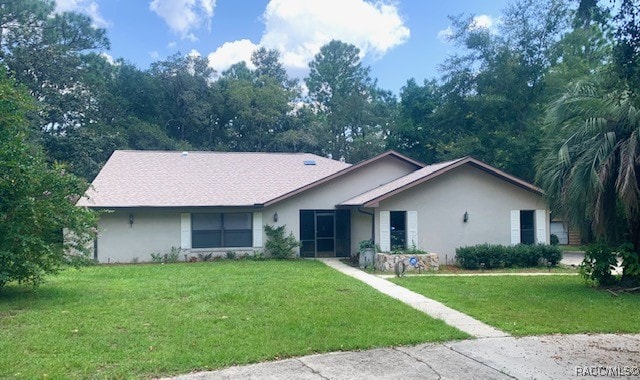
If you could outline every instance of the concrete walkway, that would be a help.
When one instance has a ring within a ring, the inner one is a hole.
[[[339,352],[312,355],[285,360],[232,367],[216,371],[194,373],[175,377],[176,380],[253,379],[449,379],[558,379],[585,378],[640,378],[640,335],[624,335],[602,334],[598,335],[558,335],[518,338],[509,337],[461,341],[438,344],[431,343],[408,347],[386,348],[355,352]]]
[[[319,259],[327,265],[347,275],[355,278],[374,288],[380,292],[396,299],[434,318],[442,320],[449,325],[457,328],[476,338],[491,338],[508,336],[508,334],[475,319],[465,314],[450,308],[441,303],[414,292],[377,276],[369,274],[357,268],[352,267],[344,263],[337,259]]]

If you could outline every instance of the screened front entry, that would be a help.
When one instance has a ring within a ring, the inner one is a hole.
[[[300,252],[302,257],[348,257],[350,254],[350,211],[346,210],[300,210],[300,229],[301,245]]]

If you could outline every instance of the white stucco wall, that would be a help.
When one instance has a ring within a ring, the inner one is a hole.
[[[262,211],[251,208],[194,208],[190,209],[152,208],[144,208],[142,209],[118,209],[101,215],[98,224],[99,233],[97,242],[98,254],[98,261],[102,263],[126,263],[134,261],[147,262],[151,261],[151,253],[169,254],[173,247],[182,249],[181,220],[183,214],[187,214],[190,221],[190,213],[225,212],[249,212]],[[262,248],[261,242],[259,247],[218,248],[206,249],[190,249],[181,251],[179,258],[180,262],[184,260],[184,254],[195,257],[199,253],[207,253],[211,252],[215,255],[225,255],[227,251],[234,251],[238,253],[251,253]],[[129,214],[134,216],[133,226],[129,225]],[[188,235],[190,244],[191,230],[189,225]],[[265,239],[264,232],[262,231],[262,243]]]
[[[403,176],[415,170],[415,166],[391,157],[387,157],[369,165],[363,170],[357,170],[271,206],[264,209],[264,216],[265,224],[276,225],[286,224],[286,228],[293,233],[296,239],[300,239],[299,210],[333,210],[337,204],[363,192]],[[356,251],[359,240],[369,239],[371,235],[371,217],[352,209],[351,216],[351,245],[352,253]],[[279,213],[278,223],[273,222],[272,217],[275,212]],[[370,212],[374,210],[364,210]]]
[[[417,211],[418,223],[418,247],[427,251],[439,254],[441,262],[452,261],[457,247],[486,243],[509,245],[511,241],[511,223],[510,216],[511,210],[546,210],[546,242],[549,243],[549,218],[547,206],[542,196],[513,185],[481,170],[468,165],[464,165],[427,182],[412,188],[381,202],[376,211],[376,220],[380,220],[380,211]],[[379,244],[380,224],[376,222],[376,239]],[[466,211],[469,215],[468,222],[463,223],[463,216]]]
[[[151,209],[120,209],[109,213],[105,213],[100,216],[98,227],[97,253],[98,261],[103,263],[132,262],[136,257],[140,262],[151,261],[151,253],[169,253],[172,247],[180,247],[180,213],[173,210]],[[135,219],[131,227],[128,220],[131,213]]]

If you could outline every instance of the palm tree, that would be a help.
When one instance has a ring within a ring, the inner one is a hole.
[[[624,239],[633,244],[635,256],[640,250],[640,98],[622,82],[604,72],[589,79],[574,82],[560,98],[551,104],[547,111],[546,126],[546,139],[543,144],[537,167],[537,181],[546,190],[552,210],[559,211],[565,220],[584,230],[588,224],[595,236],[611,243]]]

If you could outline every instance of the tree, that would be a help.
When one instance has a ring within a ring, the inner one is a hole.
[[[310,72],[305,81],[308,88],[311,105],[324,129],[325,140],[320,142],[325,154],[331,155],[335,159],[343,159],[353,162],[373,156],[384,149],[384,138],[389,128],[387,122],[393,120],[395,109],[395,99],[389,93],[379,89],[369,75],[370,69],[361,64],[358,47],[335,40],[321,47],[319,52],[309,64]],[[363,147],[354,150],[358,146]]]
[[[422,86],[418,85],[414,79],[409,79],[400,92],[399,119],[394,128],[390,130],[386,148],[396,150],[413,158],[428,163],[438,162],[440,145],[446,140],[444,133],[434,119],[435,113],[442,101],[439,86],[435,80],[429,81],[425,80]]]
[[[90,17],[76,12],[54,13],[55,2],[45,0],[0,0],[0,28],[2,32],[0,39],[0,61],[8,70],[9,75],[27,87],[33,96],[46,106],[40,108],[41,126],[51,133],[60,133],[84,123],[84,119],[94,106],[91,87],[84,80],[91,72],[98,50],[109,48],[109,42],[104,29],[93,27]]]
[[[92,238],[95,216],[93,211],[77,207],[73,203],[87,188],[86,182],[68,173],[62,165],[56,164],[51,166],[46,163],[42,150],[30,140],[27,113],[33,110],[33,102],[23,89],[16,89],[15,85],[3,72],[0,76],[0,288],[13,281],[35,285],[42,281],[43,275],[56,272],[68,259],[70,249],[86,253],[86,244]],[[67,229],[71,232],[63,238],[63,229]]]
[[[441,160],[471,155],[531,182],[535,173],[530,161],[537,149],[543,116],[543,106],[546,95],[546,75],[554,63],[554,48],[567,28],[570,20],[566,2],[558,0],[535,1],[531,0],[518,0],[510,4],[503,14],[499,34],[478,25],[473,17],[463,15],[451,18],[453,26],[452,41],[463,49],[461,53],[449,57],[442,66],[444,83],[438,88],[440,100],[430,119],[428,128],[425,132],[429,149],[437,149],[429,155]]]
[[[640,81],[640,74],[628,60],[620,56],[628,57],[634,54],[637,29],[628,25],[633,22],[635,9],[624,6],[628,2],[624,0],[616,20],[622,19],[627,21],[619,23],[615,34],[613,60],[588,77],[570,84],[560,98],[551,104],[547,111],[546,138],[537,165],[537,179],[549,196],[551,208],[560,212],[565,220],[585,231],[592,230],[595,236],[609,244],[618,244],[626,241],[631,244],[631,249],[623,249],[623,279],[640,280],[640,171],[640,96],[637,92],[637,85]]]
[[[632,91],[636,91],[640,86],[640,7],[635,0],[621,0],[620,9],[615,18],[617,26],[615,33],[616,44],[614,48],[615,72],[629,84]]]
[[[153,63],[150,72],[153,77],[157,79],[162,96],[161,102],[166,106],[161,111],[162,116],[158,122],[165,127],[168,135],[185,142],[193,143],[197,146],[201,143],[202,137],[207,135],[207,130],[213,127],[215,122],[214,105],[210,98],[212,94],[210,85],[213,80],[214,70],[208,66],[208,61],[204,57],[190,55],[186,56],[177,53],[167,59],[167,60]]]
[[[572,85],[563,96],[551,105],[548,112],[548,137],[537,166],[537,179],[549,196],[551,209],[559,211],[565,220],[585,230],[584,222],[588,220],[595,236],[613,245],[625,240],[632,242],[636,256],[640,248],[640,112],[640,99],[628,89],[607,83],[607,79],[597,78],[590,80],[582,80]],[[607,73],[601,75],[611,76]]]

